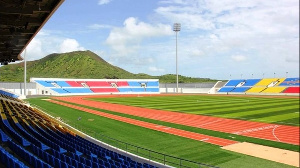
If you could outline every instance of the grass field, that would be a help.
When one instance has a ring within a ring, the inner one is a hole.
[[[222,167],[287,167],[291,167],[286,165],[240,154],[223,150],[218,146],[205,143],[160,132],[147,129],[98,116],[47,102],[41,99],[29,99],[30,103],[38,105],[47,110],[48,113],[54,116],[58,116],[71,125],[79,125],[84,130],[88,130],[95,133],[91,135],[97,137],[97,134],[101,133],[119,140],[156,151],[190,160]],[[299,99],[271,98],[235,97],[194,96],[139,97],[113,98],[96,99],[102,101],[125,104],[135,106],[184,112],[196,114],[213,115],[223,117],[242,118],[245,120],[258,119],[262,119],[266,122],[277,123],[291,125],[299,125],[299,113],[295,113],[299,108]],[[231,138],[230,134],[223,133],[195,128],[137,117],[105,110],[97,109],[103,112],[109,113],[126,117],[181,129],[229,139]],[[295,145],[284,144],[279,142],[275,142],[240,136],[236,136],[235,140],[242,142],[244,141],[291,150],[299,152],[299,146]],[[280,111],[288,116],[284,118],[279,115]],[[241,113],[249,108],[249,115]],[[82,121],[77,121],[78,116],[82,117]],[[270,103],[277,107],[272,109]],[[103,139],[101,140],[111,143],[110,141]],[[227,111],[230,116],[225,115]],[[261,116],[256,118],[253,116]],[[261,108],[262,106],[262,110],[257,110]],[[231,110],[235,112],[230,113]]]
[[[225,96],[209,96],[189,95],[187,96],[168,96],[130,97],[98,98],[93,100],[105,102],[122,104],[126,105],[157,109],[180,112],[184,113],[197,114],[221,117],[226,118],[234,118],[244,120],[249,120],[287,125],[299,126],[299,98],[284,98],[262,97],[257,97],[241,96],[237,97]]]

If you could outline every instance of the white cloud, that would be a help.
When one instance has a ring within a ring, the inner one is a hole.
[[[246,56],[242,55],[232,55],[231,58],[232,59],[237,62],[241,62],[246,60],[248,58]]]
[[[44,53],[42,49],[42,44],[41,40],[34,38],[30,43],[26,49],[26,50],[23,51],[22,57],[24,57],[24,55],[26,55],[26,59],[32,60],[39,59],[41,55],[45,54]]]
[[[133,54],[140,48],[140,44],[143,40],[147,39],[172,35],[173,33],[170,25],[166,25],[162,24],[153,25],[143,22],[138,22],[137,18],[129,17],[131,18],[127,18],[124,22],[124,27],[118,28],[113,28],[108,37],[106,40],[106,42],[114,52],[115,55],[120,56],[126,57],[127,56],[133,56],[129,54]]]
[[[98,5],[104,5],[109,3],[113,0],[99,0],[98,3]]]
[[[113,27],[109,25],[95,24],[91,24],[93,25],[89,25],[88,28],[91,29],[97,30],[100,29],[109,29]]]
[[[205,64],[217,67],[220,62],[227,62],[227,69],[233,71],[237,68],[246,64],[250,64],[255,65],[247,67],[256,71],[267,71],[265,70],[276,71],[275,67],[279,67],[284,71],[294,71],[296,75],[299,70],[299,0],[279,0],[275,1],[269,0],[262,1],[258,0],[245,1],[227,0],[165,0],[158,3],[161,5],[155,11],[155,18],[161,22],[173,24],[175,22],[180,22],[182,27],[179,37],[179,54],[181,57],[194,56],[202,56],[201,62],[205,68]],[[183,60],[189,63],[188,68],[193,67],[194,63],[188,59]],[[230,63],[231,59],[235,62],[243,62],[243,65],[234,63]],[[225,55],[231,55],[229,60]],[[218,59],[218,61],[213,61],[213,59]],[[199,57],[190,57],[196,59]],[[185,71],[189,70],[185,67]]]
[[[161,68],[153,67],[152,66],[147,69],[151,72],[165,72],[165,69]]]
[[[80,45],[77,40],[68,38],[61,37],[61,35],[57,36],[56,36],[54,32],[49,31],[45,30],[41,30],[37,35],[29,44],[26,49],[26,59],[30,61],[39,59],[44,57],[47,55],[54,53],[70,52],[72,51],[85,50],[84,47],[80,46]],[[22,57],[25,54],[23,50]]]
[[[80,51],[84,50],[84,48],[80,46],[78,42],[74,39],[67,39],[63,40],[63,41],[60,46],[60,50],[58,50],[62,53],[74,51],[79,51],[80,49]]]

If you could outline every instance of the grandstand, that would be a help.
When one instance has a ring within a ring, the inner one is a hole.
[[[56,120],[44,114],[40,111],[24,104],[17,99],[11,97],[8,99],[6,95],[0,94],[0,110],[1,114],[0,137],[1,142],[0,151],[1,160],[0,167],[4,166],[14,168],[24,168],[28,167],[41,168],[48,168],[52,167],[59,168],[89,168],[122,167],[126,168],[133,167],[141,168],[146,167],[146,168],[163,167],[169,167],[160,164],[139,158],[127,153],[117,150],[113,151],[99,145],[91,142],[84,137],[80,136],[76,132],[65,127]]]
[[[158,79],[70,79],[48,78],[31,78],[31,82],[37,82],[37,94],[44,95],[76,95],[80,94],[84,95],[89,94],[140,94],[148,93],[155,94],[159,93],[159,83]]]
[[[222,87],[218,90],[218,93],[231,93],[235,94],[239,93],[246,94],[299,94],[299,78],[267,78],[265,79],[247,79],[243,80],[243,79],[234,80],[230,80]]]

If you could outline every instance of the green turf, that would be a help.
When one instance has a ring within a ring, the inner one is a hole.
[[[156,120],[140,117],[135,116],[107,110],[103,109],[95,108],[88,106],[73,103],[65,102],[66,103],[72,104],[83,107],[108,113],[124,117],[133,119],[147,122],[165,126],[168,127],[177,128],[183,130],[189,131],[212,136],[227,139],[229,139],[241,142],[248,142],[267,146],[294,151],[299,152],[299,146],[297,145],[288,144],[284,143],[267,140],[249,137],[239,135],[235,135],[227,133],[209,130],[198,128],[187,126],[171,123]]]
[[[145,97],[127,97],[105,98],[94,98],[94,100],[127,105],[134,106],[173,111],[185,113],[197,114],[215,116],[226,118],[232,118],[246,120],[251,120],[264,122],[269,123],[274,123],[286,125],[299,126],[299,98],[290,98],[256,97],[242,96],[238,97],[224,96],[217,96],[195,95],[184,95],[182,96],[163,96],[159,97],[155,96]]]
[[[38,99],[29,99],[30,103],[37,104],[44,109],[47,109],[48,113],[54,116],[58,116],[71,125],[79,125],[85,131],[90,130],[92,136],[99,137],[99,133],[136,145],[156,151],[195,161],[209,164],[222,167],[271,167],[291,167],[286,165],[240,154],[223,150],[218,146],[209,144],[172,135],[152,130],[117,121],[105,118],[76,110],[61,106]],[[81,116],[83,120],[77,121],[78,116]],[[109,142],[106,138],[102,140]],[[94,119],[93,121],[89,121],[88,119]]]

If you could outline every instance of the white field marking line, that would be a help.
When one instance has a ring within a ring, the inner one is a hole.
[[[275,134],[275,129],[279,127],[280,126],[276,125],[275,126],[272,131],[273,136],[277,139],[277,141],[281,142],[277,136]]]
[[[234,132],[232,134],[240,135],[246,133],[259,131],[269,129],[271,129],[279,126],[277,125],[269,125],[271,126],[266,126],[257,128],[253,128],[240,131]]]
[[[298,113],[300,112],[296,112],[294,113]]]
[[[209,138],[205,138],[205,139],[198,140],[201,141],[205,141],[209,140]]]
[[[166,127],[162,129],[168,130],[172,128],[170,127]]]
[[[219,119],[214,121],[208,122],[197,126],[202,126],[214,123],[224,120],[225,119]]]
[[[234,99],[236,100],[196,100],[196,102],[250,102],[250,100],[238,99]]]

